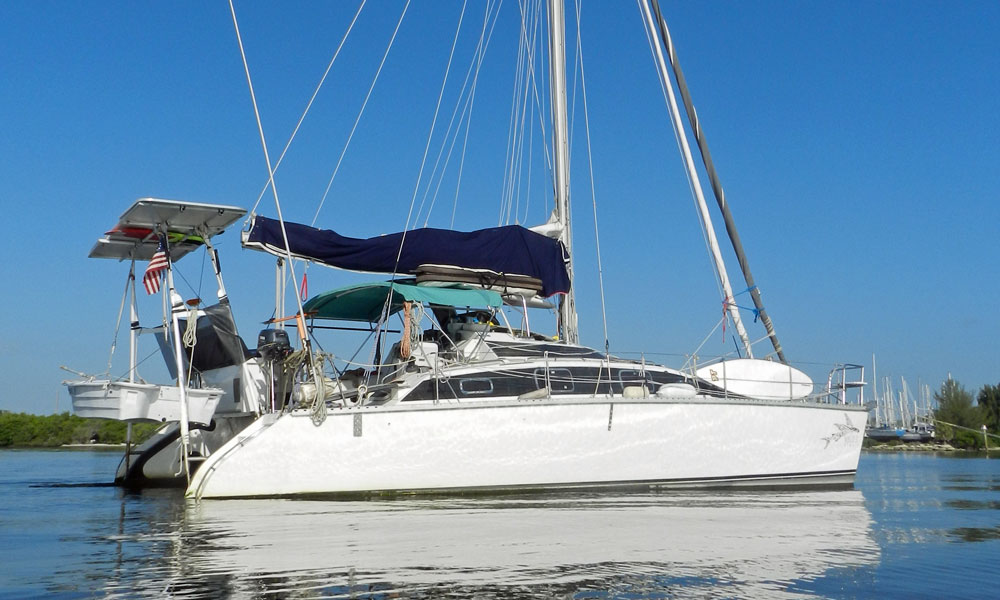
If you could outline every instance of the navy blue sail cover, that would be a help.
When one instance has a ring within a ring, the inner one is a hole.
[[[545,297],[569,291],[570,282],[566,266],[568,258],[562,243],[517,225],[498,227],[466,232],[429,228],[414,229],[406,232],[405,241],[401,232],[367,239],[349,238],[336,233],[286,221],[285,226],[289,239],[289,249],[293,255],[342,269],[366,272],[415,274],[418,266],[426,264],[449,265],[473,269],[489,269],[500,273],[526,275],[540,279]],[[285,251],[280,221],[256,215],[250,230],[246,235],[244,245],[283,255]],[[397,258],[401,241],[404,245],[397,266]]]

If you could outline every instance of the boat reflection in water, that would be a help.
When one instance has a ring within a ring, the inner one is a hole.
[[[824,576],[843,582],[846,570],[860,571],[847,580],[863,579],[879,562],[879,548],[871,533],[872,520],[859,490],[779,492],[678,492],[621,496],[601,495],[560,495],[477,498],[430,498],[364,501],[238,500],[186,504],[168,549],[168,567],[150,565],[152,574],[133,573],[121,586],[133,594],[170,592],[188,597],[350,597],[354,598],[431,597],[611,597],[670,593],[670,597],[804,597],[823,589]]]

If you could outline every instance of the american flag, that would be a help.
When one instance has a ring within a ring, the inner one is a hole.
[[[166,251],[166,238],[161,235],[156,253],[152,257],[144,273],[143,282],[146,291],[148,295],[156,294],[159,290],[163,271],[168,267],[168,261]]]

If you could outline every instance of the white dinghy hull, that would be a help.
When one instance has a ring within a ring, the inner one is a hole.
[[[86,418],[100,418],[133,422],[170,422],[179,421],[182,415],[180,390],[175,386],[165,386],[123,381],[98,380],[64,381],[69,390],[75,415]],[[224,390],[214,388],[186,388],[188,418],[190,422],[206,425],[210,424]]]
[[[683,400],[602,398],[562,399],[469,402],[408,407],[372,407],[333,409],[318,427],[304,410],[262,417],[212,455],[194,475],[186,495],[196,498],[249,497],[371,493],[424,493],[620,487],[645,488],[681,486],[709,486],[852,483],[858,464],[866,415],[864,408],[856,405],[722,400],[700,398]]]

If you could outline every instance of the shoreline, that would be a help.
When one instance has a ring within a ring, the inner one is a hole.
[[[52,446],[52,448],[77,449],[120,449],[125,448],[126,444],[124,443],[72,443],[68,444],[62,444],[58,446]]]
[[[946,442],[935,442],[931,443],[917,442],[891,444],[885,443],[874,443],[867,446],[863,446],[862,451],[883,452],[944,452],[948,453],[957,452],[982,452],[982,450],[966,449],[957,448]]]

